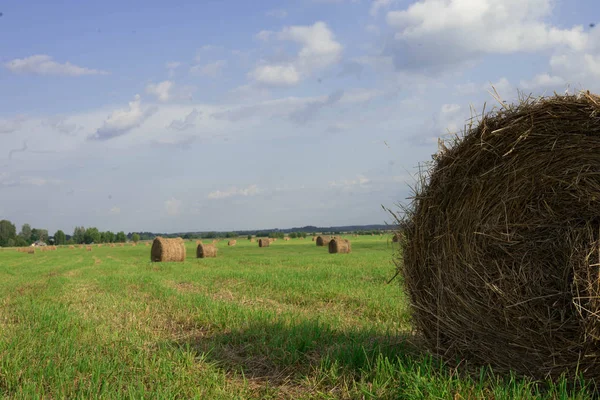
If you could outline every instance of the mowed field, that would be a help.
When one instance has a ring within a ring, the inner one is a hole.
[[[520,378],[498,378],[483,370],[479,376],[466,377],[439,365],[421,352],[412,339],[409,313],[399,280],[386,284],[395,272],[392,262],[393,247],[389,236],[351,238],[352,254],[329,254],[326,247],[318,247],[309,239],[278,240],[265,249],[240,237],[235,247],[228,247],[226,241],[220,241],[218,259],[195,259],[195,242],[187,242],[187,260],[183,263],[150,263],[150,248],[144,245],[120,247],[93,247],[91,251],[64,248],[32,255],[5,249],[0,251],[0,394],[5,398],[200,398],[204,399],[285,398],[389,398],[393,399],[436,398],[587,398],[588,391],[570,391],[563,382],[539,387]]]

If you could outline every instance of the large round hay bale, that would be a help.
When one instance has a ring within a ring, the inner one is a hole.
[[[258,240],[258,246],[261,247],[269,247],[271,242],[270,239],[266,238],[262,238]]]
[[[213,244],[206,244],[200,243],[197,245],[196,254],[197,258],[212,258],[217,256],[218,248]]]
[[[181,262],[185,261],[186,253],[185,243],[183,239],[179,238],[169,239],[160,237],[156,237],[153,242],[151,249],[151,262]]]
[[[235,246],[237,242],[236,240],[232,240],[228,241],[228,246]]]
[[[429,349],[452,364],[466,359],[472,365],[491,365],[496,372],[514,371],[538,378],[558,378],[562,373],[571,378],[577,373],[597,380],[600,376],[600,275],[598,265],[600,258],[600,98],[588,93],[527,100],[483,116],[477,126],[472,126],[450,146],[436,155],[401,223],[403,238],[401,242],[403,263],[400,268],[411,303],[414,324]]]
[[[332,240],[331,240],[328,245],[328,249],[329,253],[350,253],[351,251],[351,245],[349,240],[347,239],[336,238]]]
[[[335,238],[334,236],[319,235],[316,239],[316,246],[328,246],[329,242]]]

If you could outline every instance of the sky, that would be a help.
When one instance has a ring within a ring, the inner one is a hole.
[[[468,119],[505,101],[514,102],[520,93],[538,96],[582,90],[600,91],[600,5],[596,0],[291,0],[115,1],[98,2],[30,0],[6,0],[0,3],[0,218],[53,231],[73,232],[74,226],[95,226],[101,230],[166,232],[213,231],[388,223],[394,222],[381,206],[394,209],[409,202],[419,169],[438,151],[438,140],[447,140],[464,127]]]

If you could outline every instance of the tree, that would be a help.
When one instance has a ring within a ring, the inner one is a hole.
[[[225,237],[228,238],[236,238],[238,236],[237,233],[233,232],[229,232],[225,234]]]
[[[103,242],[108,243],[114,243],[115,241],[115,235],[114,233],[110,231],[107,231],[103,233]]]
[[[45,229],[41,229],[33,228],[31,231],[30,241],[32,242],[41,241],[47,241],[48,237],[48,231]]]
[[[62,245],[66,244],[66,237],[65,233],[61,230],[58,230],[54,235],[54,241],[55,245]]]
[[[72,239],[75,244],[83,244],[84,242],[85,229],[82,225],[81,227],[76,227],[73,234]]]
[[[84,243],[88,244],[95,243],[99,243],[100,241],[100,233],[97,228],[93,227],[92,227],[85,229],[84,238]]]
[[[121,243],[125,243],[126,241],[126,236],[124,232],[122,231],[121,231],[116,234],[116,242]]]
[[[0,247],[7,247],[10,239],[14,242],[16,235],[16,228],[14,224],[7,220],[0,220]]]
[[[247,239],[250,240],[252,239],[252,235],[250,233],[248,236],[247,234]]]
[[[298,237],[298,234],[296,232],[292,232],[288,234],[289,237],[293,239]]]
[[[32,229],[30,225],[26,223],[25,225],[24,223],[19,234],[19,236],[23,238],[27,243],[31,242]]]
[[[137,233],[133,233],[131,237],[131,240],[135,243],[137,243],[140,239],[140,235]]]
[[[20,247],[26,247],[30,245],[27,241],[20,236],[17,236],[15,240],[9,241],[9,246],[11,242],[12,241],[13,245],[13,246]]]

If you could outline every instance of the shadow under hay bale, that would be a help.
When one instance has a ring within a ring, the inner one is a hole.
[[[333,254],[334,253],[351,253],[351,245],[349,240],[347,239],[336,238],[336,239],[331,240],[328,245],[328,249],[329,253]]]
[[[270,239],[265,239],[263,238],[258,240],[258,246],[261,247],[269,247],[271,242]]]
[[[156,237],[153,242],[151,249],[151,262],[181,262],[185,261],[186,253],[185,243],[183,239],[179,238],[169,239],[160,237]]]
[[[477,126],[471,125],[463,136],[435,156],[400,223],[403,236],[401,243],[403,264],[399,268],[411,303],[414,324],[430,351],[452,364],[465,360],[472,365],[491,365],[495,372],[513,371],[540,379],[547,377],[557,379],[563,372],[569,379],[579,373],[589,380],[600,377],[600,293],[598,261],[600,252],[600,97],[587,93],[536,99],[522,99],[519,105],[505,105],[503,109],[483,116]]]
[[[217,257],[218,249],[215,244],[203,244],[201,243],[197,245],[196,254],[197,258],[212,258]]]

